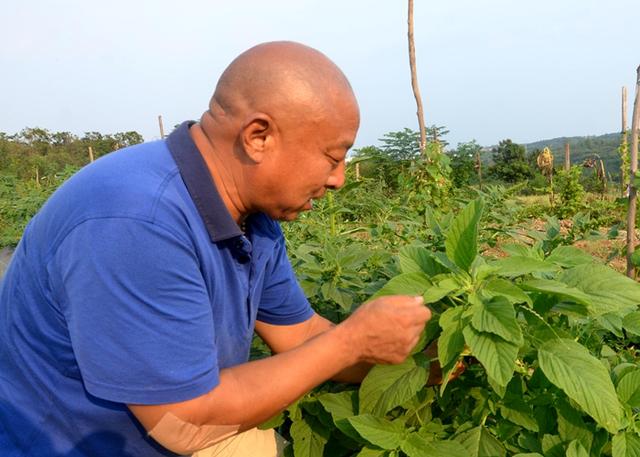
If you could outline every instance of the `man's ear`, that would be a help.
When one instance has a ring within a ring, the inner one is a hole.
[[[254,113],[244,122],[241,134],[241,142],[245,153],[249,159],[256,163],[261,163],[272,148],[273,149],[278,138],[278,133],[274,121],[269,115],[262,113]]]

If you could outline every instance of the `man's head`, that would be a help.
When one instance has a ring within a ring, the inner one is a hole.
[[[259,45],[246,51],[233,61],[221,76],[202,123],[204,130],[213,141],[219,140],[230,145],[241,176],[236,176],[238,195],[249,212],[262,211],[275,218],[287,220],[295,219],[301,210],[310,209],[312,199],[321,197],[327,189],[337,189],[344,184],[344,159],[355,138],[359,123],[359,110],[354,94],[346,78],[337,66],[321,53],[304,45],[290,42],[273,42]]]

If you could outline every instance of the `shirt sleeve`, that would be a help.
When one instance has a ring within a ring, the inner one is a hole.
[[[199,262],[190,241],[155,223],[128,218],[103,218],[83,222],[74,228],[59,247],[49,265],[52,278],[57,278],[57,287],[72,346],[85,387],[90,394],[106,400],[125,403],[152,404],[184,401],[206,393],[220,383],[210,300],[199,267]]]
[[[277,223],[273,222],[276,238],[276,243],[271,260],[268,264],[262,297],[256,320],[275,325],[290,325],[306,321],[313,316],[314,312],[297,280],[287,254],[285,242],[281,229]]]

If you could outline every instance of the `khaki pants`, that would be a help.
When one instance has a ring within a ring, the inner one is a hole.
[[[274,429],[262,430],[255,428],[226,439],[211,447],[204,449],[193,454],[193,457],[282,457],[286,442]]]

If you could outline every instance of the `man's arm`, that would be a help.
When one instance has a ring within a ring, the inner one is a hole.
[[[337,325],[316,313],[311,318],[301,323],[290,325],[275,325],[258,321],[255,328],[256,332],[269,347],[274,354],[285,352],[299,346],[310,339],[335,327]],[[352,383],[360,383],[373,366],[373,364],[364,362],[360,362],[346,368],[331,378],[333,381]]]
[[[264,359],[221,370],[219,385],[204,395],[184,402],[158,405],[128,405],[130,409],[147,430],[151,431],[165,415],[170,414],[189,424],[197,426],[238,426],[239,432],[254,427],[281,411],[314,387],[348,368],[360,363],[400,363],[405,359],[417,342],[430,313],[419,297],[390,296],[380,298],[361,306],[355,313],[342,323],[316,335],[297,347]],[[168,443],[176,442],[170,436],[165,439],[154,436],[160,443],[171,449]],[[179,452],[183,449],[173,449]]]

